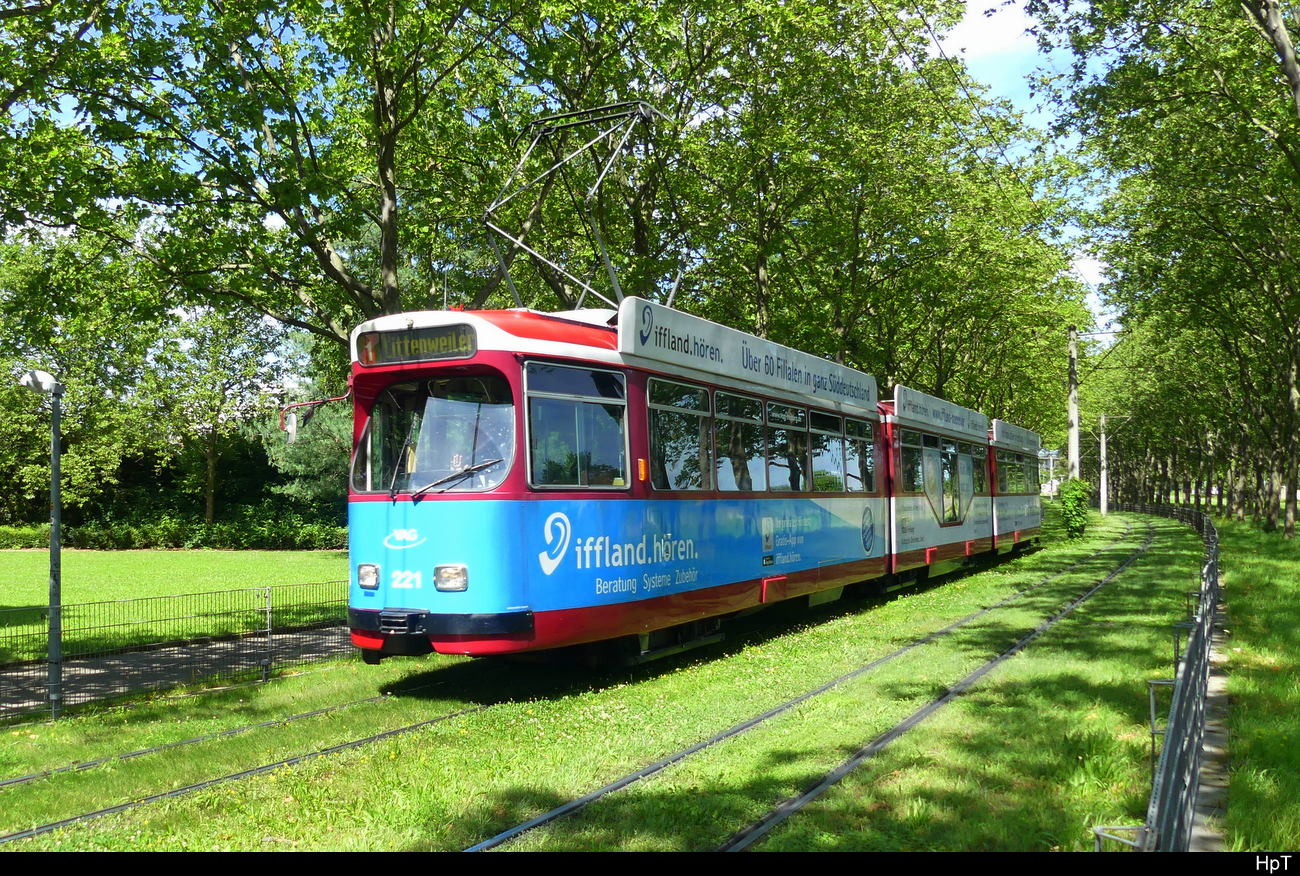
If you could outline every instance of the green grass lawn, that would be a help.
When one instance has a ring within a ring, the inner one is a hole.
[[[106,551],[71,550],[62,552],[62,584],[64,652],[70,655],[199,638],[247,633],[265,627],[264,593],[246,593],[212,597],[184,597],[189,594],[347,580],[346,551],[156,551],[152,550]],[[47,551],[0,551],[0,664],[43,658],[46,651],[48,576]],[[342,623],[345,588],[336,584],[328,587],[287,587],[273,592],[273,625],[280,628]],[[92,604],[150,597],[125,609]]]
[[[1228,848],[1247,851],[1292,851],[1300,848],[1300,539],[1286,540],[1278,533],[1264,533],[1251,524],[1218,520],[1228,615],[1228,662],[1230,778],[1226,827]]]
[[[783,606],[735,622],[723,644],[630,670],[602,673],[583,667],[442,657],[392,660],[377,668],[344,661],[273,685],[71,717],[56,724],[0,728],[0,778],[382,693],[384,701],[218,741],[180,748],[0,791],[0,833],[42,823],[465,708],[485,709],[371,745],[66,829],[9,847],[33,849],[247,849],[451,850],[464,847],[744,720],[1070,565],[1135,523],[1125,543],[1014,605],[597,804],[583,814],[521,838],[515,849],[709,849],[1050,616],[1144,539],[1143,518],[1116,515],[1094,524],[1089,536],[912,593],[818,608]],[[1148,794],[1146,679],[1169,675],[1170,624],[1182,618],[1183,594],[1198,570],[1200,543],[1187,527],[1157,519],[1157,546],[1080,611],[985,680],[966,698],[919,727],[818,804],[771,835],[759,849],[1087,849],[1093,825],[1140,823]]]
[[[103,551],[65,549],[61,553],[61,588],[64,603],[114,600],[284,584],[344,580],[347,576],[347,553],[343,551],[289,551],[143,550]],[[0,608],[44,606],[48,599],[49,551],[27,550],[0,550]]]

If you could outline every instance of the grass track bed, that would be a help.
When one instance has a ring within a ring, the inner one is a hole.
[[[595,676],[588,670],[443,659],[387,662],[378,671],[389,686],[437,677],[446,702],[492,705],[488,710],[366,747],[14,844],[15,848],[364,849],[459,849],[693,743],[964,616],[1088,555],[1124,528],[1122,518],[1109,518],[1082,544],[1064,545],[903,597],[812,612],[779,608],[739,623],[731,643],[615,676]],[[719,843],[817,770],[831,768],[872,735],[872,727],[888,727],[995,652],[1080,590],[1079,569],[1044,590],[1041,605],[1022,607],[955,634],[919,662],[891,665],[643,784],[604,802],[579,818],[523,838],[513,848],[708,848]],[[329,737],[360,733],[359,723],[398,722],[396,711],[426,718],[445,701],[400,696],[355,724],[329,717]],[[306,681],[284,714],[364,695],[364,680],[377,670],[353,665],[362,683],[327,695]],[[308,740],[271,732],[262,742],[259,763],[269,762],[268,739],[278,750],[309,741],[321,748],[323,726]],[[198,704],[161,710],[157,723],[176,723],[191,736]],[[1145,716],[1144,677],[1139,674],[1131,693]],[[187,759],[215,767],[219,754],[190,752]],[[1096,557],[1090,571],[1113,569],[1118,556]],[[1,790],[5,811],[29,809]],[[133,732],[148,731],[153,718],[128,724]],[[1171,621],[1181,605],[1181,595],[1165,607]],[[141,797],[130,779],[117,792]],[[13,820],[34,823],[31,811]],[[1137,528],[1126,544],[1140,543]]]
[[[950,685],[1017,640],[1100,576],[1096,570],[1061,579],[1059,587],[1033,594],[1030,598],[925,647],[925,652],[908,656],[804,705],[797,710],[680,766],[676,774],[629,789],[627,799],[604,799],[569,825],[558,822],[546,837],[541,832],[524,837],[515,847],[534,850],[619,848],[618,837],[628,824],[662,823],[666,817],[677,826],[669,837],[658,843],[637,832],[643,850],[714,849],[736,831],[766,814],[777,803],[814,784],[865,743],[945,693]]]

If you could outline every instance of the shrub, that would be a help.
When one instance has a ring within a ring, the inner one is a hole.
[[[46,524],[33,525],[0,526],[0,549],[33,549],[48,548],[50,541],[50,525]]]
[[[1059,496],[1064,527],[1068,537],[1073,538],[1082,537],[1086,529],[1091,493],[1091,485],[1080,479],[1075,478],[1067,481],[1060,487]]]
[[[89,520],[63,529],[62,541],[65,546],[101,550],[203,548],[233,550],[321,550],[346,548],[347,527],[313,516],[308,516],[268,503],[238,508],[228,517],[209,525],[197,516],[169,515],[120,520]],[[0,549],[43,548],[49,545],[49,525],[29,526],[0,526]]]

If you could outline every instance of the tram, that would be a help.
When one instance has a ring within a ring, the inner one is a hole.
[[[980,414],[901,386],[883,403],[872,376],[639,298],[625,298],[617,308],[547,314],[529,310],[419,312],[385,316],[363,323],[353,333],[354,450],[349,491],[351,635],[366,661],[431,652],[493,655],[591,644],[623,659],[647,659],[717,638],[722,618],[798,596],[816,605],[863,581],[887,584],[944,570],[975,556],[1034,542],[1041,516],[1026,462],[1037,435]]]

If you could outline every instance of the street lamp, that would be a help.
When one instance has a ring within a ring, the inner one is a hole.
[[[61,578],[60,555],[61,531],[60,462],[60,403],[64,387],[50,374],[37,370],[30,370],[21,377],[19,383],[34,392],[51,397],[51,487],[50,497],[51,517],[48,628],[48,695],[53,719],[58,718],[61,711],[62,691],[61,604]]]

